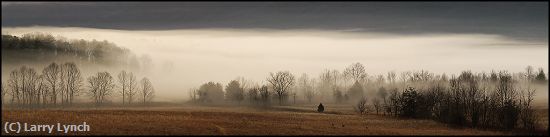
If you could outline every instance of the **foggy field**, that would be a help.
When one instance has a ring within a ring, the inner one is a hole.
[[[417,3],[395,2],[297,2],[239,3],[195,2],[117,2],[113,3],[93,2],[2,2],[1,90],[2,124],[1,135],[33,134],[38,135],[283,135],[543,135],[548,135],[549,84],[548,45],[548,2],[517,2],[511,3],[489,2],[425,2]]]
[[[146,107],[87,109],[73,109],[57,110],[53,109],[41,110],[2,110],[2,122],[16,121],[40,124],[56,124],[57,122],[65,124],[80,124],[85,121],[90,127],[91,132],[77,134],[102,135],[510,135],[510,132],[488,131],[466,128],[455,128],[430,120],[423,120],[401,119],[393,117],[373,114],[369,114],[362,117],[353,112],[350,107],[327,105],[327,111],[321,114],[314,111],[312,106],[275,107],[271,109],[259,109],[240,107],[235,108],[219,107],[180,106],[172,107]],[[548,114],[544,112],[546,123],[548,123]],[[44,131],[36,134],[46,134]]]

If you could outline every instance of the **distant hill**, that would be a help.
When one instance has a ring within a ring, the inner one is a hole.
[[[139,62],[135,54],[126,48],[116,46],[115,44],[107,41],[76,39],[69,40],[63,37],[55,37],[49,34],[41,33],[28,33],[30,34],[25,34],[20,37],[11,35],[2,35],[2,45],[1,49],[2,55],[2,66],[21,65],[37,64],[38,65],[48,64],[52,62],[62,62],[71,61],[79,64],[86,65],[113,67],[139,68]]]

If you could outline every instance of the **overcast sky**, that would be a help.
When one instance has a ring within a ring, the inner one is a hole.
[[[507,36],[511,38],[547,41],[548,33],[548,2],[403,2],[265,2],[241,2],[237,3],[211,2],[166,2],[162,3],[152,2],[100,2],[52,3],[38,2],[32,3],[2,2],[2,27],[48,26],[135,30],[159,30],[209,28],[230,28],[241,29],[245,28],[286,29],[311,29],[362,32],[377,32],[403,34],[436,33],[470,33],[493,34]]]

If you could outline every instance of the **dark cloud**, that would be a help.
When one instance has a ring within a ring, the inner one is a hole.
[[[438,33],[476,33],[504,35],[513,38],[547,41],[548,33],[548,2],[403,2],[254,2],[240,2],[236,3],[220,2],[207,3],[203,2],[107,2],[49,3],[8,3],[2,2],[2,27],[31,26],[38,25],[42,26],[83,27],[134,30],[153,30],[203,28],[237,28],[296,29],[348,30],[359,32],[379,32],[405,34]]]

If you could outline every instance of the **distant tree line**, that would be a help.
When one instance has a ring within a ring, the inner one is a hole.
[[[459,126],[465,126],[477,128],[491,128],[509,130],[517,128],[527,129],[532,131],[536,130],[538,124],[536,114],[534,113],[533,102],[535,89],[528,79],[521,84],[522,80],[513,79],[512,75],[504,70],[498,73],[492,72],[489,76],[485,75],[476,75],[469,71],[464,71],[457,77],[451,77],[448,81],[440,79],[435,79],[431,76],[426,79],[420,79],[411,85],[426,85],[424,86],[411,86],[400,92],[396,89],[392,89],[389,96],[381,95],[380,97],[385,99],[384,106],[386,113],[400,117],[433,119],[441,122]]]
[[[132,53],[129,49],[117,46],[113,43],[106,41],[75,39],[69,40],[63,37],[55,37],[50,34],[35,32],[37,33],[31,33],[25,34],[20,37],[11,35],[2,35],[2,61],[14,63],[39,60],[42,61],[52,61],[72,59],[72,62],[78,61],[87,62],[95,64],[103,64],[107,66],[127,66],[130,68],[141,69],[141,71],[148,72],[152,64],[152,60],[147,54],[139,57]]]
[[[81,72],[77,65],[72,62],[62,64],[52,63],[43,69],[41,74],[33,68],[23,66],[15,70],[11,71],[6,83],[2,81],[2,99],[3,107],[7,102],[11,107],[28,108],[36,108],[66,106],[73,106],[77,96],[86,95],[90,98],[95,105],[99,106],[104,104],[110,97],[116,93],[122,94],[122,104],[131,104],[135,98],[140,100],[138,101],[144,104],[150,103],[154,95],[154,89],[152,84],[146,76],[138,82],[132,72],[121,71],[118,76],[118,84],[109,72],[99,72],[94,75],[87,78],[87,83],[85,83]],[[5,101],[9,96],[9,102]]]
[[[464,71],[457,76],[453,75],[449,76],[445,73],[437,75],[424,70],[418,71],[408,71],[398,74],[392,70],[385,75],[368,76],[364,66],[359,63],[354,63],[341,72],[337,70],[326,70],[321,73],[318,78],[311,78],[306,74],[302,74],[296,81],[293,74],[288,71],[280,71],[269,75],[266,80],[267,84],[263,85],[253,84],[249,81],[242,80],[243,78],[232,80],[225,88],[221,83],[209,82],[202,85],[197,89],[191,89],[190,95],[193,102],[204,104],[222,104],[229,102],[240,104],[259,106],[270,106],[274,101],[279,105],[291,105],[289,98],[297,95],[303,97],[304,103],[310,103],[314,101],[327,102],[338,104],[351,104],[358,113],[365,114],[371,112],[405,118],[411,118],[430,119],[459,126],[466,126],[480,128],[489,128],[510,130],[518,128],[534,130],[538,124],[533,105],[534,94],[538,86],[547,86],[548,81],[542,68],[535,72],[532,66],[527,67],[525,72],[511,73],[505,71],[485,73],[474,73],[470,71]]]

